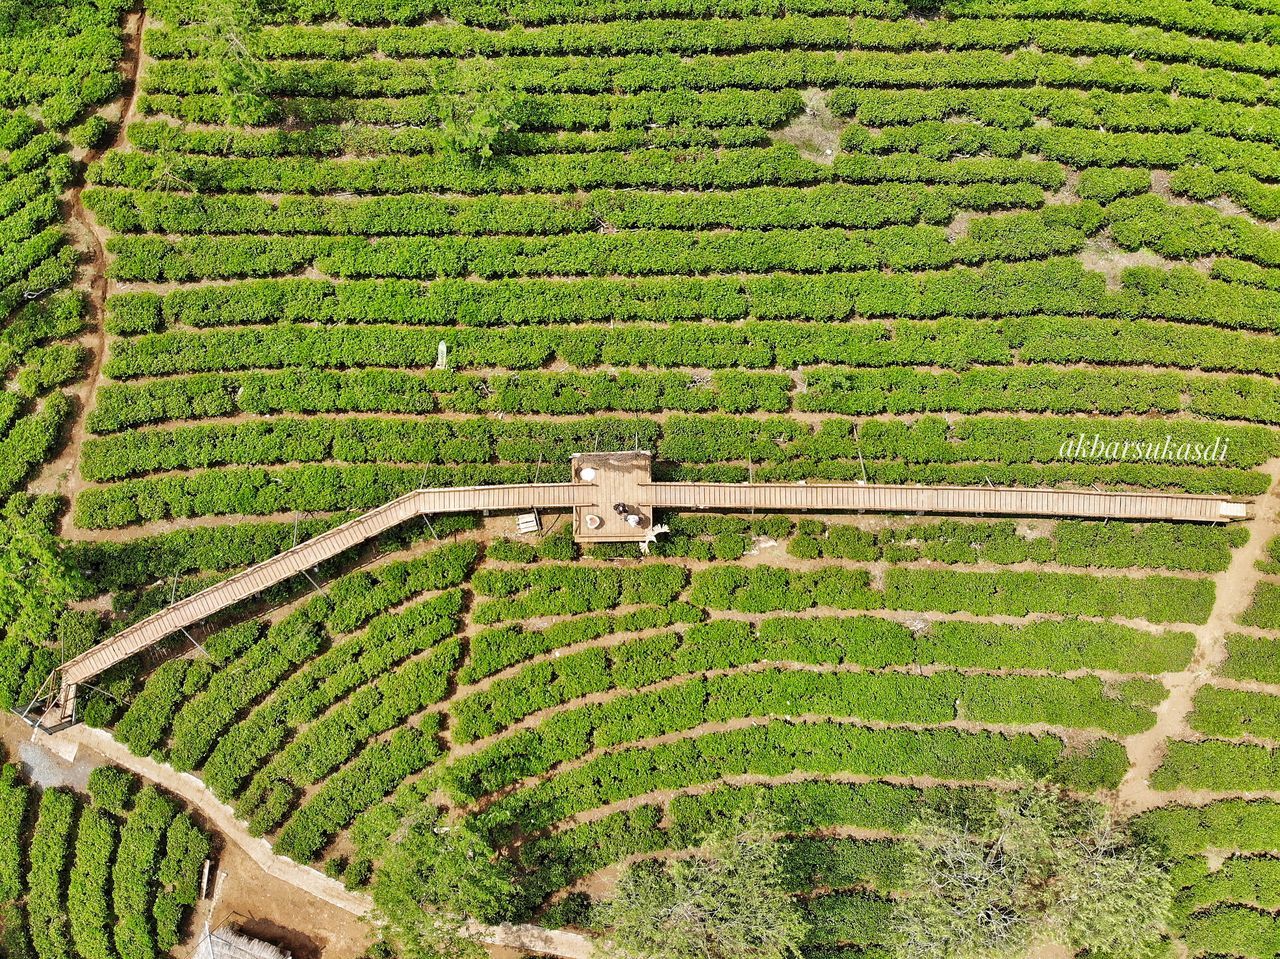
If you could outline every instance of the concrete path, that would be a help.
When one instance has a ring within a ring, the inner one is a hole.
[[[319,871],[275,854],[265,839],[251,836],[230,807],[221,802],[203,782],[189,773],[181,773],[150,758],[137,756],[115,740],[106,731],[79,724],[50,735],[37,732],[37,742],[45,741],[55,751],[69,759],[72,747],[89,749],[181,798],[201,814],[227,839],[245,852],[264,872],[354,915],[362,916],[371,912],[372,902],[366,897],[349,891],[338,881],[328,878]]]

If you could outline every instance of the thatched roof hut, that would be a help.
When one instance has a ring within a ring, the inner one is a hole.
[[[191,959],[291,959],[290,953],[273,944],[244,935],[229,925],[225,925],[210,933],[207,926]]]

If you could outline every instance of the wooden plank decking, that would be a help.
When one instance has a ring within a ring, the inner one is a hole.
[[[754,509],[769,511],[859,511],[1109,519],[1147,521],[1221,522],[1244,517],[1244,512],[1233,508],[1242,505],[1218,497],[1140,493],[986,487],[914,487],[867,484],[834,484],[828,485],[772,484],[648,483],[649,500],[655,508],[718,510],[732,512]]]

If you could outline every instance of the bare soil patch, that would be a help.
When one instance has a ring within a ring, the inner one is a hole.
[[[233,844],[227,843],[219,854],[214,899],[204,903],[193,924],[197,933],[201,931],[206,920],[213,929],[229,922],[247,935],[281,946],[295,959],[354,959],[364,954],[375,939],[375,932],[371,925],[348,912],[307,894],[293,885],[265,872],[247,855]]]
[[[773,132],[771,136],[777,142],[795,145],[802,156],[809,160],[827,165],[832,165],[839,150],[840,133],[846,125],[846,120],[834,116],[827,103],[824,92],[819,87],[803,90],[804,111],[785,126]]]
[[[1167,259],[1149,250],[1127,251],[1121,249],[1105,236],[1097,236],[1087,241],[1080,254],[1081,261],[1086,269],[1103,274],[1108,289],[1117,290],[1121,288],[1121,273],[1128,268],[1138,266],[1149,266],[1167,270],[1174,267],[1187,265]]]

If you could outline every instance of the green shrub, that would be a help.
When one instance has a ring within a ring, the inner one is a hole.
[[[655,790],[676,788],[747,773],[778,775],[793,771],[830,774],[840,772],[874,776],[929,775],[956,781],[987,779],[1016,764],[1061,775],[1067,782],[1086,790],[1114,787],[1128,766],[1120,744],[1102,740],[1081,754],[1070,754],[1057,738],[958,733],[952,730],[869,730],[835,723],[791,724],[776,720],[763,725],[690,739],[648,749],[633,749],[601,756],[545,782],[502,798],[495,806],[527,828],[540,828],[578,812]]]
[[[115,949],[112,939],[112,914],[108,895],[111,879],[111,862],[116,850],[117,828],[111,817],[99,809],[89,808],[82,811],[76,833],[74,857],[67,893],[67,913],[76,951],[84,959],[115,959]]]
[[[1082,198],[1108,203],[1122,196],[1147,192],[1151,186],[1150,172],[1142,169],[1106,168],[1090,168],[1081,172],[1077,187],[1077,194]]]
[[[106,142],[112,131],[112,126],[106,119],[98,115],[93,115],[77,126],[68,131],[68,139],[75,146],[83,148],[93,148],[101,146]]]
[[[155,921],[157,946],[163,951],[173,950],[181,941],[181,925],[183,913],[195,906],[199,896],[199,884],[202,868],[211,850],[210,840],[184,812],[173,819],[166,832],[164,857],[160,860],[157,872],[159,886],[152,912]]]
[[[1194,702],[1194,709],[1188,720],[1191,728],[1206,735],[1222,738],[1235,738],[1247,735],[1268,739],[1280,739],[1280,697],[1264,693],[1227,689],[1206,685],[1197,690]]]
[[[19,777],[19,766],[6,763],[0,767],[0,903],[14,903],[21,898],[25,886],[23,874],[24,857],[23,853],[25,833],[29,824],[28,817],[29,794],[26,786]]]
[[[1232,849],[1244,853],[1268,853],[1275,847],[1280,835],[1280,819],[1277,815],[1277,804],[1266,801],[1221,800],[1198,807],[1168,806],[1151,810],[1136,818],[1134,827],[1143,838],[1163,846],[1174,859],[1200,853],[1208,849]]]
[[[77,804],[73,794],[57,789],[46,789],[42,794],[29,852],[30,866],[27,879],[27,913],[32,942],[40,959],[71,959],[73,947],[66,907],[66,882],[71,860],[70,854]]]
[[[530,544],[503,538],[494,541],[487,546],[485,552],[486,558],[499,562],[505,562],[526,564],[532,562],[536,559],[536,549]]]
[[[1244,625],[1267,629],[1280,629],[1280,584],[1263,581],[1257,584],[1250,604],[1238,620]]]
[[[147,786],[139,793],[129,816],[121,829],[119,843],[112,871],[112,907],[116,920],[114,939],[119,959],[147,959],[155,954],[157,947],[152,911],[156,890],[157,871],[166,832],[176,812],[172,803],[152,787]]]
[[[1280,641],[1241,634],[1231,634],[1226,637],[1227,658],[1219,670],[1224,677],[1235,679],[1248,680],[1280,685]]]
[[[91,771],[88,781],[88,789],[95,805],[108,812],[118,815],[124,815],[132,807],[134,794],[138,787],[138,781],[132,774],[123,769],[112,766],[101,766]]]
[[[1172,741],[1162,762],[1150,779],[1153,788],[1165,790],[1183,787],[1193,789],[1233,792],[1254,791],[1273,788],[1271,784],[1280,781],[1280,755],[1267,747],[1213,740],[1201,742]]]

